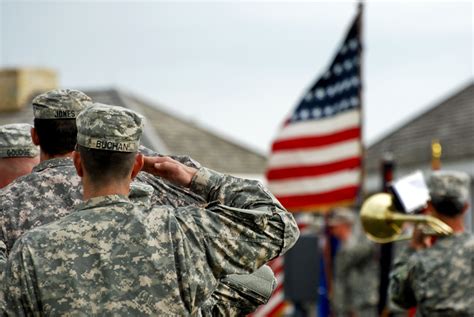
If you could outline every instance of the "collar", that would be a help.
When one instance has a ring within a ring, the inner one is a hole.
[[[32,169],[32,172],[39,172],[48,168],[54,168],[64,166],[73,166],[73,162],[72,158],[68,157],[64,157],[60,158],[55,158],[51,159],[41,162]]]
[[[110,195],[104,196],[94,197],[83,202],[77,205],[76,210],[83,210],[107,206],[112,205],[116,206],[117,205],[127,205],[132,204],[128,197],[124,195],[120,195],[116,194],[114,195]]]

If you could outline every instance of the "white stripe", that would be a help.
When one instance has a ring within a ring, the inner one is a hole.
[[[360,169],[355,169],[353,170],[346,170],[330,174],[326,174],[316,177],[308,177],[275,181],[270,181],[268,185],[269,190],[276,196],[302,195],[307,194],[314,194],[331,191],[346,186],[357,185],[360,181]]]
[[[292,123],[287,126],[283,127],[279,134],[277,135],[276,140],[284,140],[299,137],[323,135],[329,135],[341,130],[360,126],[360,110],[355,110],[353,111],[348,111],[332,117],[316,120],[303,121]]]
[[[278,285],[282,284],[284,280],[284,273],[283,271],[275,275],[276,283]]]
[[[278,305],[282,302],[284,301],[284,296],[283,291],[282,289],[273,294],[273,295],[270,299],[267,304],[263,306],[254,313],[253,316],[258,317],[263,316],[261,317],[265,316]]]
[[[279,151],[271,154],[268,163],[268,169],[287,167],[295,167],[316,165],[328,163],[352,157],[356,157],[361,155],[361,145],[358,139],[351,140],[313,149],[291,150]]]

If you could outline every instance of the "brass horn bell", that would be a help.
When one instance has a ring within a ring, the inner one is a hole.
[[[406,222],[414,223],[416,225],[422,224],[423,234],[443,236],[453,234],[453,229],[437,218],[427,215],[407,215],[395,209],[392,195],[385,193],[378,193],[370,197],[363,203],[360,214],[361,222],[364,230],[368,238],[373,241],[379,243],[386,243],[409,239],[412,237],[403,235],[403,224]]]

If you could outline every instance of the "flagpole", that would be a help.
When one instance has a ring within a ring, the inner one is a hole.
[[[363,31],[364,5],[363,1],[359,1],[358,6],[358,13],[359,17],[358,22],[359,33],[360,49],[360,59],[359,76],[361,84],[361,88],[358,94],[360,105],[360,136],[361,158],[362,158],[361,162],[360,185],[358,201],[358,208],[362,204],[363,198],[365,195],[365,186],[364,186],[366,178],[366,163],[365,165],[366,150],[364,144],[364,111],[363,92],[364,88],[363,71],[363,54],[364,50]]]

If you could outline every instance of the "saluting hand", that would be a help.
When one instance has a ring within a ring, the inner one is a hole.
[[[180,186],[189,187],[193,177],[196,173],[197,169],[187,166],[169,157],[154,157],[144,156],[144,164],[142,170],[151,174],[162,177]]]

